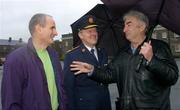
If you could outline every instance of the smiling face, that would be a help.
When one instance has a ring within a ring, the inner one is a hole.
[[[83,43],[84,44],[90,47],[94,47],[97,43],[98,39],[98,34],[96,28],[96,27],[92,28],[86,29],[81,30],[78,34],[80,38]]]
[[[145,24],[139,20],[135,17],[131,16],[129,16],[129,18],[128,16],[124,22],[124,29],[123,30],[128,41],[129,40],[131,42],[133,42],[140,39],[142,35],[143,37],[145,34]]]
[[[46,21],[45,26],[40,26],[39,24],[39,36],[38,36],[40,41],[44,43],[44,44],[48,46],[49,45],[53,43],[53,38],[59,34],[57,33],[55,23],[52,17],[47,16],[46,19]]]

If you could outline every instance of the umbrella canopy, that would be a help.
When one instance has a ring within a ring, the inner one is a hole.
[[[179,23],[180,15],[179,13],[180,9],[180,0],[100,0],[117,16],[121,16],[126,12],[131,9],[135,9],[144,13],[148,16],[150,20],[150,24],[153,25],[159,24],[176,33],[180,35],[180,21]]]
[[[90,14],[88,15],[92,15],[96,17],[96,21],[98,26],[98,36],[99,38],[97,46],[105,48],[109,56],[113,56],[117,54],[122,48],[126,47],[126,46],[128,43],[129,42],[125,39],[123,31],[123,21],[121,17],[115,18],[117,17],[112,16],[111,12],[108,9],[104,4],[98,4],[92,9],[83,16]],[[80,44],[81,42],[78,35],[78,30],[76,26],[76,23],[79,19],[78,20],[74,22],[71,26],[73,34],[73,45],[74,47]]]

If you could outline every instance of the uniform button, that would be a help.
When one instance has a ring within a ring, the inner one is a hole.
[[[82,98],[78,99],[81,101],[84,99]]]
[[[100,86],[103,86],[103,83],[100,83]]]

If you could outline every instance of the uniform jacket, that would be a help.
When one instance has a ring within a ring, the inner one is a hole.
[[[107,55],[103,49],[101,49],[97,48],[99,63],[97,61],[91,54],[87,48],[82,44],[80,46],[74,49],[67,53],[64,61],[64,65],[65,83],[65,90],[67,91],[68,103],[68,110],[111,110],[111,107],[109,93],[107,85],[97,82],[87,77],[87,75],[83,74],[75,76],[74,75],[72,71],[70,71],[70,65],[72,62],[73,61],[81,61],[85,62],[98,66],[102,65],[107,64],[107,59],[108,61]]]
[[[27,45],[16,50],[9,55],[8,56],[4,66],[4,69],[2,83],[2,109],[5,110],[51,110],[51,105],[47,82],[43,65],[34,48],[32,42],[31,38]],[[55,51],[49,47],[47,49],[53,66],[58,93],[59,101],[59,109],[57,110],[66,110],[66,98],[64,89],[62,69],[57,55]]]
[[[128,48],[124,51],[120,52],[120,54],[106,67],[99,69],[101,68],[95,68],[94,72],[91,77],[91,78],[108,83],[112,82],[116,82],[118,86],[119,96],[121,97],[119,98],[121,104],[119,110],[139,110],[143,109],[160,110],[170,110],[170,101],[169,97],[170,93],[170,89],[171,85],[175,84],[178,78],[178,68],[175,62],[168,45],[165,43],[161,41],[152,39],[151,42],[154,54],[152,60],[148,63],[144,60],[143,60],[141,65],[139,71],[136,71],[137,65],[139,64],[140,56],[139,54],[140,46],[138,48],[134,54],[133,55],[130,48]],[[101,74],[105,72],[109,74]]]

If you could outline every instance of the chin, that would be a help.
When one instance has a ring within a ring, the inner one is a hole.
[[[96,45],[97,43],[98,42],[94,42],[93,45]]]
[[[51,44],[55,41],[52,39],[50,41],[49,39],[49,44]]]
[[[93,43],[97,43],[97,40],[94,40]]]

